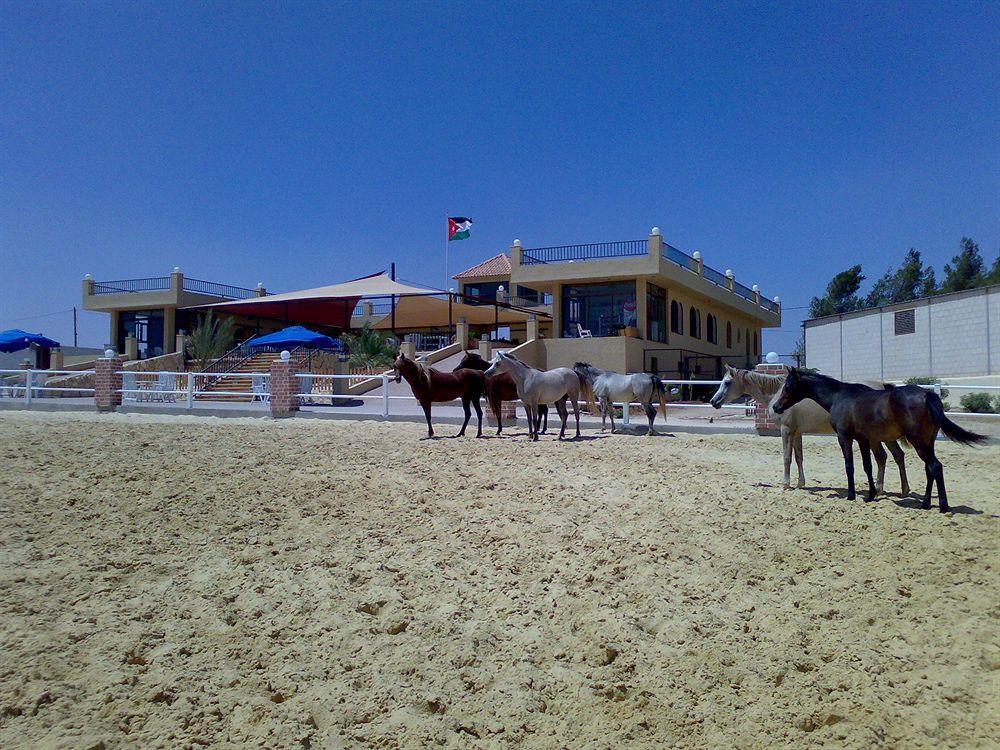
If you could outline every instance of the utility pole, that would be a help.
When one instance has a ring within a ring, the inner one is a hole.
[[[75,305],[73,308],[73,335],[74,347],[78,347],[78,337],[77,314],[77,309]]]

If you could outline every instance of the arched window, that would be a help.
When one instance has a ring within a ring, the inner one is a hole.
[[[759,355],[758,340],[758,333],[755,331],[753,334],[753,351],[754,355]]]
[[[671,302],[670,308],[671,312],[671,331],[678,334],[683,334],[683,309],[681,304],[675,300]]]
[[[697,308],[691,307],[689,314],[689,335],[693,338],[701,338],[700,312]]]
[[[732,325],[731,321],[727,321],[726,326],[726,344],[727,348],[731,349],[733,345],[732,332]]]
[[[718,344],[717,323],[716,317],[713,314],[709,313],[707,317],[707,341],[713,344]]]
[[[746,329],[745,334],[744,340],[745,350],[745,354],[748,358],[750,355],[750,333],[749,329]]]

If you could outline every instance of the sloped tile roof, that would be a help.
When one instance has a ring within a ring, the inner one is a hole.
[[[453,278],[458,279],[475,278],[493,276],[510,276],[512,269],[510,259],[506,253],[501,253],[475,266],[456,274]]]

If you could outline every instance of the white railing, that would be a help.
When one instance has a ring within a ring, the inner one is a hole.
[[[243,397],[266,404],[270,397],[270,373],[250,373],[253,383],[250,391],[199,387],[199,380],[210,378],[216,382],[226,378],[247,378],[249,373],[189,372],[163,371],[141,372],[133,370],[123,370],[115,373],[123,378],[123,387],[117,391],[128,401],[146,400],[177,403],[182,400],[186,409],[192,410],[197,397]],[[357,378],[356,374],[322,374],[298,373],[299,383],[309,381],[310,387],[299,387],[299,400],[329,400],[332,407],[334,399],[377,400],[381,402],[381,416],[387,419],[391,414],[392,401],[418,401],[413,395],[391,395],[389,389],[392,377],[385,373],[369,375],[368,379],[380,379],[382,392],[374,394],[334,393],[333,380],[345,380],[349,388]],[[94,394],[94,387],[46,386],[40,377],[93,375],[95,371],[0,369],[0,397],[18,397],[29,405],[40,392],[75,392],[85,396]],[[953,385],[945,383],[921,386],[939,393],[943,390],[1000,391],[1000,386]],[[677,380],[662,380],[667,388],[687,386],[719,386],[720,380]],[[668,402],[670,409],[715,409],[710,404]],[[629,406],[642,407],[640,402],[616,402],[612,405],[622,409],[623,424],[630,424]],[[1000,417],[997,413],[948,411],[948,417]],[[747,412],[755,407],[752,403],[722,405],[723,410]],[[12,375],[21,376],[23,382],[7,383]],[[315,384],[329,382],[329,389],[317,390]],[[134,382],[134,387],[127,387],[125,380]],[[523,406],[521,400],[511,402]],[[460,403],[458,399],[448,403]]]

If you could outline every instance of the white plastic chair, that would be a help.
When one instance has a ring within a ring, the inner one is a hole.
[[[176,394],[172,391],[176,390],[176,378],[172,373],[166,372],[159,372],[157,380],[154,389],[158,394],[158,399],[162,401],[176,402]]]
[[[298,378],[299,386],[300,401],[304,403],[308,400],[311,404],[312,400],[310,396],[313,390],[314,382],[314,378]]]
[[[269,380],[264,374],[252,374],[251,378],[252,384],[252,394],[251,403],[259,399],[263,403],[269,403],[270,396],[269,389]]]
[[[576,324],[578,330],[579,338],[592,338],[592,334],[591,330],[587,329],[583,329],[581,323]]]

